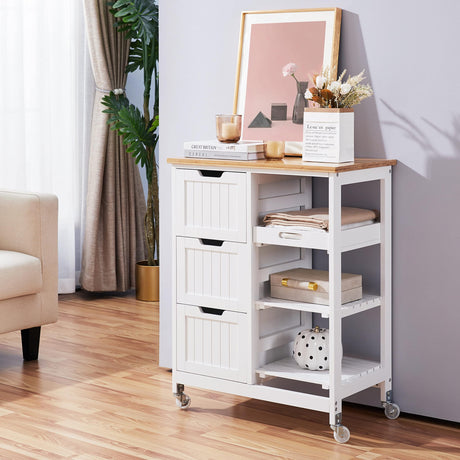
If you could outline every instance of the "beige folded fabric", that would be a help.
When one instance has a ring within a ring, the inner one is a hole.
[[[283,226],[291,226],[322,229],[328,231],[329,219],[328,208],[324,208],[315,208],[298,211],[294,211],[280,212],[267,214],[264,218],[264,222],[266,226],[270,225]],[[347,225],[367,221],[375,221],[378,217],[378,211],[351,207],[342,207],[342,212],[341,225]]]

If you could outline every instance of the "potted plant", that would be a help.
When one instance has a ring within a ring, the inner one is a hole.
[[[325,69],[320,74],[313,77],[314,87],[305,91],[305,98],[316,103],[318,107],[305,109],[304,120],[303,161],[310,161],[339,162],[354,161],[354,111],[352,107],[373,94],[371,86],[361,83],[364,79],[364,70],[359,74],[348,78],[346,82],[343,81],[346,71],[345,69],[337,80],[331,79],[329,70]]]
[[[159,53],[158,44],[158,6],[154,0],[118,0],[112,4],[111,12],[116,19],[115,25],[120,32],[125,32],[126,39],[130,40],[129,56],[126,73],[143,70],[144,91],[143,96],[143,113],[131,103],[122,91],[112,92],[103,98],[102,102],[107,108],[103,111],[110,115],[108,123],[123,139],[123,143],[127,146],[127,150],[135,159],[136,163],[145,168],[148,186],[147,199],[147,207],[145,219],[145,237],[147,245],[148,256],[147,261],[138,262],[136,272],[136,297],[141,300],[158,300],[159,252],[159,202],[158,169],[155,156],[155,151],[159,137],[159,85],[158,62]],[[146,278],[144,271],[144,266],[146,270],[155,272],[157,289],[152,289],[149,280],[145,290],[141,285]],[[151,111],[150,104],[152,82],[154,91]],[[155,296],[157,298],[145,298]]]

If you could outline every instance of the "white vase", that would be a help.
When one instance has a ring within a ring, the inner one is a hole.
[[[306,108],[304,113],[302,155],[302,160],[306,161],[336,163],[340,163],[354,161],[354,113],[353,109]]]
[[[329,369],[329,333],[328,329],[320,328],[317,325],[315,328],[299,332],[295,339],[292,355],[297,363],[300,367],[307,370],[318,371]]]

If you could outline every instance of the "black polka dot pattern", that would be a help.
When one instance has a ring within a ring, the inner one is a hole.
[[[315,329],[301,331],[297,333],[293,352],[293,356],[299,366],[305,370],[314,371],[323,371],[329,369],[328,359],[329,349],[329,331],[323,328],[314,330]],[[308,349],[308,353],[304,353],[306,347]]]

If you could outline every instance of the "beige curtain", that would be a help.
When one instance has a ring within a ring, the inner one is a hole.
[[[126,81],[125,67],[128,59],[129,43],[113,26],[113,17],[105,0],[84,0],[87,37],[93,71],[97,89],[94,103],[93,112],[86,207],[86,220],[82,259],[81,285],[83,289],[90,291],[125,291],[135,286],[135,262],[145,259],[145,253],[143,223],[146,207],[138,168],[131,156],[127,154],[119,136],[107,126],[108,115],[103,113],[102,97],[113,89],[124,88]]]

